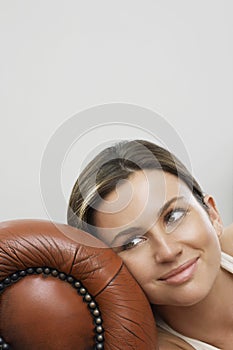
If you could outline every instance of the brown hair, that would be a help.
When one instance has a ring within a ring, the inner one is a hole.
[[[74,186],[69,201],[68,216],[68,224],[89,232],[95,234],[93,227],[93,213],[98,205],[99,201],[105,197],[109,193],[114,190],[118,182],[123,179],[127,179],[130,175],[136,171],[144,169],[159,169],[174,175],[178,177],[185,182],[188,187],[199,202],[205,207],[204,199],[204,195],[200,186],[185,166],[180,160],[167,150],[151,142],[143,140],[133,140],[131,141],[122,141],[112,146],[105,149],[96,156],[86,167],[81,173]]]

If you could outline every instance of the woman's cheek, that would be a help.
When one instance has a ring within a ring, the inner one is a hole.
[[[151,271],[152,270],[155,272],[153,261],[147,253],[143,254],[139,254],[139,252],[130,252],[130,255],[129,253],[121,254],[121,257],[128,269],[140,285],[143,287],[143,285],[153,278]]]
[[[220,243],[219,238],[213,225],[211,221],[207,215],[204,217],[199,217],[199,219],[193,220],[191,222],[187,222],[181,229],[179,233],[178,238],[183,245],[185,250],[185,247],[190,248],[204,252],[213,255],[219,251]]]

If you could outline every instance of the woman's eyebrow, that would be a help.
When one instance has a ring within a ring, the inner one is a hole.
[[[133,233],[136,234],[140,232],[141,234],[143,230],[138,227],[131,227],[129,228],[119,232],[110,243],[110,247],[111,246],[116,242],[116,240],[120,238],[120,237],[127,236]]]
[[[172,198],[165,203],[160,209],[158,213],[158,217],[159,217],[169,208],[172,203],[173,205],[173,202],[177,201],[182,200],[186,197],[183,196],[176,196]]]
[[[110,246],[112,246],[116,241],[118,239],[121,237],[129,235],[133,233],[135,234],[139,233],[142,234],[142,228],[138,227],[131,227],[117,233],[113,240],[110,242]],[[169,200],[160,208],[158,212],[157,217],[160,217],[170,206],[173,202],[184,199],[184,196],[175,196]]]

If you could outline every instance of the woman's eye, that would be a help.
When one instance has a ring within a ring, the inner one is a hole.
[[[122,244],[121,249],[122,251],[131,249],[138,245],[146,240],[146,237],[136,237],[132,239],[123,245]]]
[[[179,208],[177,209],[172,210],[167,214],[166,214],[165,218],[165,222],[168,226],[169,225],[176,223],[182,218],[183,218],[187,210],[186,210]]]

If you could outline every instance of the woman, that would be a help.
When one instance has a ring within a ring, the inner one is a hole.
[[[68,224],[86,230],[103,240],[119,254],[146,294],[150,302],[159,327],[159,349],[231,349],[233,341],[233,304],[232,300],[233,286],[233,243],[233,225],[223,232],[222,222],[213,198],[203,193],[199,185],[186,168],[176,157],[166,150],[148,141],[137,140],[122,142],[103,151],[93,159],[80,175],[73,189],[70,200],[68,214]]]

